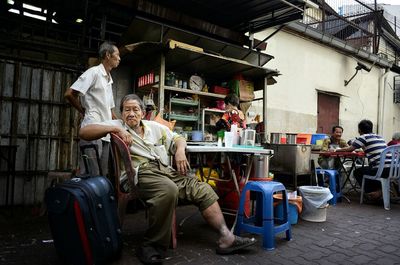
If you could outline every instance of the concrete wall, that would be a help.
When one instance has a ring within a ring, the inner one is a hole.
[[[120,101],[124,96],[128,94],[133,93],[133,79],[134,81],[133,74],[134,74],[129,66],[125,65],[120,65],[118,68],[113,70],[112,72],[113,82],[114,80],[113,87],[113,92],[115,104],[115,112],[120,118],[120,110],[119,112],[120,105]]]
[[[388,141],[394,131],[400,131],[399,114],[399,106],[393,103],[393,78],[395,74],[391,72],[385,75],[385,70],[373,65],[371,72],[360,71],[348,85],[344,87],[344,80],[349,80],[356,70],[357,61],[351,56],[322,44],[313,41],[287,31],[280,31],[268,40],[267,53],[272,55],[276,58],[268,63],[267,67],[279,70],[282,75],[276,78],[277,84],[267,87],[267,102],[268,114],[266,120],[267,132],[296,132],[315,133],[317,128],[317,90],[340,94],[339,122],[344,128],[344,138],[349,139],[358,135],[357,125],[360,120],[366,118],[371,120],[375,126],[374,131],[384,136]],[[263,39],[275,30],[271,29],[255,35],[256,39]],[[258,107],[256,113],[263,113]],[[254,105],[260,106],[260,102]]]

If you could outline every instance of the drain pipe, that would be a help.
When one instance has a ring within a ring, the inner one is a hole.
[[[382,136],[383,138],[383,133],[384,113],[384,107],[385,101],[384,103],[385,97],[386,89],[386,83],[387,77],[390,72],[388,68],[385,68],[385,72],[379,77],[378,94],[378,98],[377,107],[378,105],[377,114],[377,122],[376,126],[377,130],[377,134]]]

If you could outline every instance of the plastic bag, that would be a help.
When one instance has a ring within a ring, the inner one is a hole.
[[[333,196],[328,188],[321,187],[317,186],[301,186],[300,185],[299,190],[303,198],[303,203],[306,208],[308,204],[310,206],[311,206],[315,208],[320,208],[325,207],[328,201],[333,198]]]

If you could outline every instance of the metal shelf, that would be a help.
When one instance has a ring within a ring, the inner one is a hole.
[[[224,111],[209,109],[201,111],[200,107],[201,103],[205,102],[205,106],[210,106],[212,101],[224,99],[226,95],[208,92],[198,91],[165,85],[166,78],[166,73],[169,71],[180,73],[186,78],[195,73],[199,73],[214,82],[227,81],[237,74],[240,73],[245,79],[254,81],[255,86],[255,90],[265,90],[265,77],[269,80],[274,76],[279,76],[279,71],[262,67],[268,60],[264,61],[261,65],[254,65],[254,60],[247,61],[237,58],[245,58],[241,56],[232,59],[232,53],[222,54],[217,54],[208,52],[209,49],[203,49],[175,41],[171,41],[166,43],[143,43],[137,47],[135,46],[134,52],[130,53],[130,57],[138,62],[143,63],[143,58],[149,58],[149,56],[159,56],[159,61],[160,69],[155,72],[159,72],[160,78],[158,83],[147,86],[140,89],[147,90],[157,87],[159,88],[153,93],[157,93],[157,103],[160,113],[165,114],[164,109],[166,105],[169,105],[168,111],[176,110],[184,109],[184,105],[198,110],[195,117],[191,117],[187,115],[172,114],[167,118],[182,121],[187,121],[198,122],[197,126],[204,132],[204,116],[210,113],[223,113]],[[198,100],[198,104],[190,102],[177,102],[171,97],[180,94],[188,96],[193,96],[194,100]],[[154,68],[153,63],[146,66],[149,68]],[[158,63],[154,57],[154,62]],[[169,100],[166,98],[169,94]]]
[[[169,114],[169,118],[170,120],[185,121],[198,121],[198,116],[190,115],[173,114]]]
[[[206,112],[222,113],[226,112],[225,111],[225,110],[216,109],[204,108],[203,111]]]
[[[223,99],[227,96],[226,95],[222,95],[208,92],[196,91],[193,90],[180,88],[168,86],[164,85],[164,89],[166,90],[180,92],[184,93],[193,94],[210,97],[219,98]]]
[[[197,106],[199,105],[199,101],[197,101],[189,99],[176,98],[172,98],[170,99],[171,103],[172,103],[176,105],[189,106]]]

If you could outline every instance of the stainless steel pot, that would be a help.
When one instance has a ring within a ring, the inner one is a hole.
[[[278,144],[280,143],[281,135],[283,134],[279,133],[271,133],[270,136],[270,143],[273,144]]]
[[[272,172],[285,173],[297,175],[305,174],[309,174],[311,171],[310,165],[311,153],[311,145],[284,144],[272,144],[268,147],[274,151],[274,156],[271,162],[270,168]]]
[[[265,178],[269,177],[269,163],[271,156],[269,155],[257,155],[253,157],[252,172],[251,176],[253,177],[251,178]]]
[[[291,133],[286,133],[286,143],[289,144],[296,144],[297,136],[297,134]]]
[[[311,155],[311,145],[285,144],[271,144],[266,147],[274,151],[274,155],[271,161],[270,165],[270,169],[274,174],[289,175],[293,176],[293,183],[294,189],[297,189],[297,175],[311,175],[311,167],[310,163]]]

